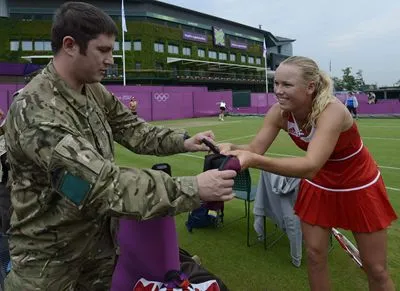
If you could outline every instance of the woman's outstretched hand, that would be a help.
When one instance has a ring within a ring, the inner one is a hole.
[[[245,169],[253,167],[255,167],[255,162],[257,158],[258,155],[252,152],[244,150],[236,150],[232,151],[229,151],[224,154],[229,155],[231,155],[237,157],[239,160],[242,170]]]

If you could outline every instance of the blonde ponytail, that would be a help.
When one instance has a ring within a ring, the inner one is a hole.
[[[312,102],[312,109],[307,119],[306,127],[310,127],[315,126],[316,122],[320,115],[327,106],[330,103],[336,100],[336,98],[333,94],[333,86],[331,78],[324,72],[319,70],[319,81],[316,87],[316,94]]]

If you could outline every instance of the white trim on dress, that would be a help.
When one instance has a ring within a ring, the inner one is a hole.
[[[361,139],[361,145],[359,149],[355,152],[343,158],[337,159],[328,159],[328,161],[341,161],[349,159],[354,156],[358,154],[363,148],[363,143]]]
[[[380,176],[380,171],[378,171],[378,173],[376,177],[370,182],[364,185],[358,187],[343,189],[338,189],[328,188],[317,184],[307,179],[303,179],[307,182],[312,185],[316,187],[327,191],[338,192],[347,192],[359,190],[366,188],[372,185],[377,182]]]

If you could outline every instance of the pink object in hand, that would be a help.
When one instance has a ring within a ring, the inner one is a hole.
[[[241,167],[239,159],[233,156],[227,156],[224,162],[220,165],[219,170],[233,170],[237,172],[238,174],[241,170]]]

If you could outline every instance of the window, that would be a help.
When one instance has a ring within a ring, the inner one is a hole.
[[[112,78],[114,78],[118,76],[118,64],[114,64],[109,66],[108,65],[106,73],[107,77]]]
[[[19,49],[19,41],[10,41],[10,51],[18,51]]]
[[[241,61],[242,63],[246,63],[246,56],[244,55],[241,56]]]
[[[49,41],[35,41],[34,44],[34,50],[37,51],[51,51],[51,42]]]
[[[45,51],[52,51],[51,41],[44,41],[44,47]]]
[[[124,44],[124,50],[127,51],[131,51],[132,49],[132,45],[130,41],[125,41]]]
[[[173,54],[177,54],[179,53],[179,49],[178,46],[174,45],[168,45],[168,53]]]
[[[43,42],[41,41],[34,41],[34,50],[37,51],[43,51],[44,49]]]
[[[254,57],[249,56],[248,59],[248,63],[250,64],[254,64]]]
[[[184,47],[183,50],[183,55],[190,56],[191,56],[191,48],[189,47]]]
[[[208,51],[208,57],[212,59],[217,59],[217,53],[214,51]]]
[[[120,45],[119,41],[115,41],[114,44],[114,49],[113,50],[115,51],[119,51],[120,49]]]
[[[261,58],[257,57],[259,58],[256,58],[256,63],[257,65],[261,65]]]
[[[135,70],[141,70],[141,62],[135,62]]]
[[[234,54],[230,54],[230,61],[232,62],[236,62],[236,55]]]
[[[33,50],[32,41],[22,41],[22,50],[25,51],[31,51]]]
[[[163,53],[164,51],[164,44],[160,43],[154,43],[154,51],[156,52]]]
[[[134,51],[141,51],[142,49],[142,44],[140,40],[138,41],[134,41],[133,44]]]
[[[203,49],[198,49],[198,57],[203,58],[205,57],[205,50]]]
[[[218,55],[219,60],[227,60],[227,53],[220,52]]]

